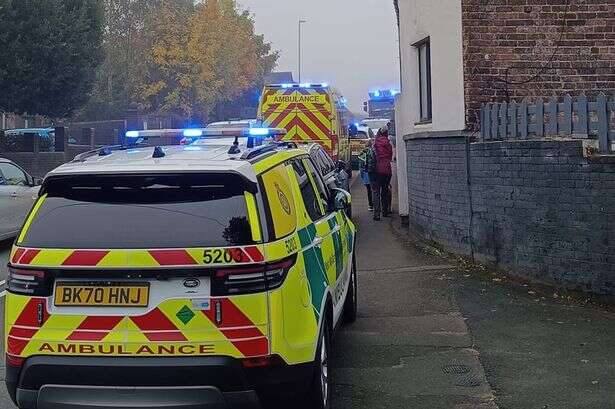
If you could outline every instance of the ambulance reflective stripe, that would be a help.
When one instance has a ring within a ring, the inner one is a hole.
[[[147,314],[139,317],[132,317],[130,318],[139,328],[149,341],[187,341],[187,339],[177,327],[157,308],[155,308]]]
[[[267,91],[263,97],[263,105],[261,109],[263,113],[263,119],[265,126],[286,128],[287,133],[283,140],[308,141],[318,141],[331,150],[333,133],[332,128],[332,110],[331,99],[327,92],[315,89],[288,89],[290,90]]]
[[[192,309],[190,300],[180,299],[167,300],[146,314],[138,316],[82,316],[50,314],[46,310],[47,300],[43,298],[33,298],[9,294],[11,298],[11,310],[7,312],[7,353],[16,356],[28,356],[40,354],[121,355],[225,355],[239,358],[263,356],[269,353],[267,298],[264,294],[238,297],[234,300],[227,297],[212,298],[212,310],[204,311]],[[216,303],[220,303],[220,317],[216,317]],[[42,325],[37,321],[42,310]]]
[[[21,310],[14,323],[7,322],[7,325],[10,325],[10,331],[8,332],[6,346],[8,354],[15,356],[20,356],[30,340],[37,334],[41,327],[38,321],[39,314],[39,310],[42,309],[42,317],[44,322],[46,315],[45,310],[46,300],[43,298],[25,298],[27,301]]]
[[[208,311],[203,311],[203,313],[230,341],[244,356],[249,357],[268,355],[269,351],[269,343],[267,338],[258,327],[253,326],[249,318],[228,298],[220,298],[212,301],[212,308]],[[220,311],[220,316],[216,317],[217,311]]]
[[[252,238],[254,242],[258,242],[262,241],[262,235],[260,227],[260,220],[258,214],[258,210],[255,197],[252,193],[244,192],[245,199],[248,212],[249,222],[251,230]]]
[[[74,341],[100,341],[104,339],[106,335],[116,327],[123,318],[120,316],[88,316],[79,326],[75,331],[68,336],[67,340]]]
[[[263,261],[263,255],[262,246],[246,246],[239,247],[188,249],[132,250],[82,250],[14,248],[11,257],[11,264],[17,267],[21,266],[44,267],[111,267],[142,268],[163,266],[168,267],[203,266],[210,266],[236,264],[246,264]]]
[[[159,265],[163,266],[184,265],[196,265],[197,261],[185,250],[150,250],[149,253],[156,261]]]
[[[322,251],[319,247],[312,246],[312,242],[316,236],[316,228],[314,224],[311,224],[306,227],[298,231],[298,235],[302,249],[303,247],[302,256],[304,261],[311,294],[311,300],[315,316],[317,323],[319,320],[321,304],[326,292],[327,286],[331,285],[324,269],[324,261]]]
[[[96,266],[110,251],[74,251],[70,256],[63,261],[62,266]]]
[[[25,237],[33,220],[41,207],[47,196],[47,194],[42,195],[44,196],[39,197],[32,209],[30,213],[27,217],[23,227],[17,240],[17,243],[21,243]]]

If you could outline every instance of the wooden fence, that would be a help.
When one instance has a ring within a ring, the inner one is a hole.
[[[590,101],[584,96],[578,97],[575,102],[571,96],[566,95],[562,103],[555,98],[551,98],[546,104],[542,99],[537,99],[534,105],[525,100],[520,103],[492,103],[484,104],[481,109],[481,136],[483,141],[525,139],[562,136],[560,137],[598,138],[599,142],[599,149],[601,153],[610,153],[615,142],[615,98],[600,94],[595,101]]]

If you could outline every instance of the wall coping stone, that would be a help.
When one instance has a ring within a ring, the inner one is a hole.
[[[475,133],[463,130],[450,130],[448,131],[430,131],[420,132],[408,134],[403,137],[404,141],[423,139],[448,138],[466,138],[471,136]]]

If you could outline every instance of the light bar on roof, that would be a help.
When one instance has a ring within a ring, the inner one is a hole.
[[[252,136],[266,136],[271,134],[269,133],[271,133],[269,128],[250,128],[249,133]]]
[[[126,137],[131,138],[137,138],[141,135],[139,135],[139,131],[127,131],[125,135]]]
[[[183,136],[186,137],[199,137],[203,136],[203,131],[200,129],[185,129],[183,132]]]

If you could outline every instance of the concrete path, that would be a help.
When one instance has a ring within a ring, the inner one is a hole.
[[[494,399],[466,324],[447,282],[444,278],[454,267],[427,255],[407,242],[392,229],[389,221],[373,222],[367,209],[366,196],[359,179],[353,188],[353,211],[358,228],[357,257],[359,273],[359,318],[355,324],[342,328],[335,341],[334,382],[333,409],[352,408],[405,408],[445,409],[495,408]]]

